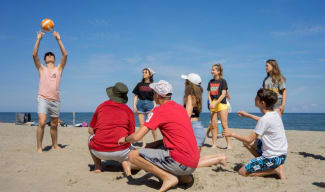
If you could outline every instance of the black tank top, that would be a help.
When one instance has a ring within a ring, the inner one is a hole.
[[[200,112],[198,108],[197,107],[193,107],[192,114],[191,113],[191,118],[199,118],[200,114]],[[184,108],[186,108],[186,106],[184,103]]]

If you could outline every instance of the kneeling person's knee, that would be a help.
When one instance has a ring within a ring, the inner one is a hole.
[[[140,155],[139,154],[138,150],[131,150],[128,155],[128,158],[131,163],[133,163],[135,159],[136,158]]]

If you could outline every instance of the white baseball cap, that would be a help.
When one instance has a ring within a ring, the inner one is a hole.
[[[143,68],[149,70],[150,74],[153,75],[155,74],[155,71],[152,69],[148,67],[145,67],[147,68]]]
[[[160,81],[156,83],[152,83],[148,86],[151,88],[159,95],[163,97],[170,97],[173,92],[173,89],[171,84],[164,80],[160,80]]]
[[[181,75],[182,78],[188,80],[194,84],[199,85],[200,85],[202,81],[200,76],[198,74],[194,73],[191,73],[187,75]]]

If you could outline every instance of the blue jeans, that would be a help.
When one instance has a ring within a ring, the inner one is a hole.
[[[154,102],[149,100],[140,100],[140,98],[137,102],[136,106],[137,108],[137,113],[148,113],[152,110],[154,106]]]
[[[198,147],[202,147],[204,143],[206,137],[206,133],[203,126],[202,125],[200,121],[192,121],[192,125],[194,133],[197,143]]]

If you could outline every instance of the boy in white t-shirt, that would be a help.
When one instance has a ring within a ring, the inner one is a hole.
[[[247,149],[256,157],[249,161],[246,165],[241,167],[238,172],[240,175],[247,176],[264,176],[268,175],[277,174],[283,181],[285,178],[284,173],[284,169],[283,165],[285,161],[287,152],[288,145],[282,120],[280,116],[277,112],[273,110],[273,106],[277,100],[277,96],[275,92],[263,88],[259,89],[255,98],[255,104],[265,116],[259,117],[255,116],[247,113],[243,111],[239,111],[238,115],[256,120],[257,122],[255,129],[249,135],[245,136],[240,135],[233,132],[228,129],[223,130],[223,136],[233,137],[243,142]],[[260,136],[260,139],[257,138]]]

